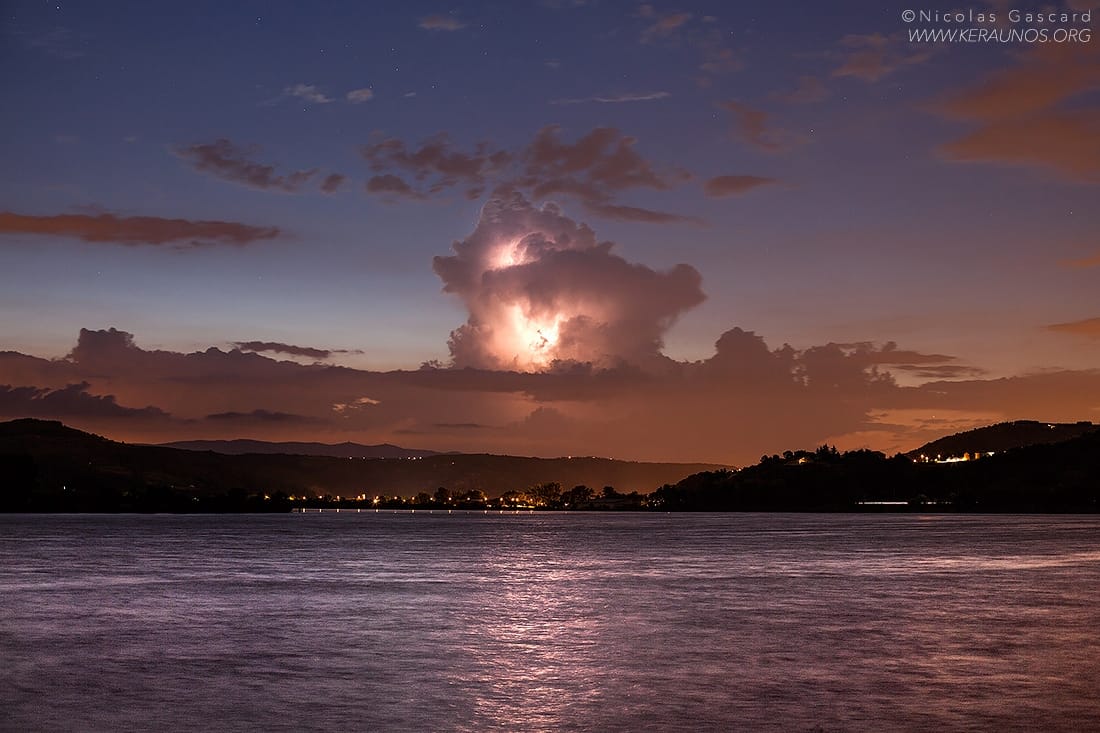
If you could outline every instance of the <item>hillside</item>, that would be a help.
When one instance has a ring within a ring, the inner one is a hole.
[[[651,504],[667,510],[788,511],[864,511],[899,510],[983,512],[1100,512],[1100,429],[1064,441],[1011,449],[975,460],[947,464],[916,462],[904,456],[887,457],[881,453],[865,450],[842,453],[823,447],[814,452],[800,452],[764,458],[760,463],[737,472],[709,472],[695,475],[656,491]]]
[[[1057,443],[1077,437],[1100,427],[1089,422],[1067,423],[1049,423],[1027,420],[1004,422],[959,433],[932,441],[905,454],[916,461],[922,455],[934,459],[938,457],[961,457],[966,454],[998,452],[1035,445]]]
[[[405,448],[389,444],[367,445],[350,442],[331,444],[312,442],[273,442],[243,439],[233,440],[203,440],[181,441],[161,444],[157,447],[166,447],[197,451],[210,451],[227,455],[260,454],[306,455],[345,458],[384,458],[391,459],[414,458],[440,454],[438,451]]]
[[[581,484],[596,488],[610,485],[623,492],[650,492],[658,486],[716,466],[704,464],[638,463],[599,458],[560,458],[548,459],[490,455],[437,455],[408,459],[357,459],[294,455],[236,455],[119,443],[66,427],[58,422],[26,419],[0,423],[0,506],[9,510],[181,510],[189,507],[244,508],[246,497],[267,495],[410,495],[443,487],[456,494],[478,489],[490,496],[554,481],[566,488]]]

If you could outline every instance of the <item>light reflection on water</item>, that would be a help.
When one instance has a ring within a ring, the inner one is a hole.
[[[292,730],[908,730],[1077,730],[1100,727],[1100,608],[1100,518],[881,515],[431,514],[420,512],[270,516],[0,516],[0,727],[6,730],[190,730],[194,728]]]

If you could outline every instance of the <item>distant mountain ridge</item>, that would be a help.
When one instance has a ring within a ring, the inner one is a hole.
[[[168,447],[121,443],[71,428],[56,421],[21,419],[0,423],[0,511],[181,511],[212,506],[245,506],[237,498],[268,495],[326,496],[411,496],[444,488],[454,494],[478,490],[491,497],[552,482],[567,488],[583,484],[596,490],[607,485],[626,492],[648,493],[660,486],[699,472],[723,468],[713,463],[644,463],[592,457],[542,458],[479,454],[436,454],[397,460],[301,455],[248,453],[236,455]]]
[[[331,444],[315,442],[274,442],[246,439],[232,440],[202,440],[176,441],[156,445],[164,447],[195,451],[208,451],[228,455],[259,454],[270,454],[322,456],[341,458],[393,458],[398,459],[423,457],[442,454],[438,451],[406,448],[386,443],[374,445],[367,445],[350,442]]]
[[[1096,430],[1099,426],[1087,421],[1072,423],[1048,423],[1031,420],[1019,420],[991,425],[947,436],[927,443],[904,455],[915,460],[923,456],[933,459],[940,457],[961,457],[965,454],[999,452],[1036,445],[1060,443]]]

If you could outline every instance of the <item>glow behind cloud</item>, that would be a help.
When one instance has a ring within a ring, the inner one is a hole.
[[[542,370],[557,361],[585,362],[604,367],[628,362],[643,367],[661,358],[662,336],[680,313],[702,302],[701,277],[695,269],[682,263],[666,273],[630,263],[612,252],[613,243],[598,241],[593,230],[564,216],[556,204],[532,205],[522,194],[502,190],[483,207],[475,232],[453,245],[455,255],[434,258],[434,270],[445,281],[444,291],[459,295],[470,312],[466,323],[452,332],[449,344],[455,366],[532,371]]]

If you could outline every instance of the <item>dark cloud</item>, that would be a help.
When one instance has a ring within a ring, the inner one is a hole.
[[[299,191],[317,172],[317,168],[278,174],[274,166],[258,163],[249,158],[259,150],[255,147],[239,147],[227,139],[221,138],[212,143],[204,143],[177,147],[174,152],[180,158],[189,162],[196,171],[209,174],[222,179],[257,189],[293,193]]]
[[[305,347],[275,342],[247,341],[249,342],[235,342],[234,346],[243,351],[280,353],[317,359],[327,359],[333,354],[332,350]]]
[[[317,422],[313,419],[305,416],[282,412],[263,409],[255,409],[248,412],[237,412],[233,411],[210,414],[205,417],[206,420],[219,421],[246,422],[287,423],[308,423]]]
[[[670,92],[658,91],[657,92],[635,93],[625,93],[598,95],[579,98],[568,98],[553,100],[550,104],[563,105],[590,103],[598,103],[613,104],[661,100],[671,96]]]
[[[877,347],[873,342],[861,342],[837,344],[837,346],[852,353],[859,354],[870,363],[877,364],[908,365],[922,365],[939,364],[955,361],[956,357],[943,354],[927,354],[911,350],[899,349],[895,342],[891,341]]]
[[[214,243],[242,245],[278,237],[281,231],[275,227],[257,227],[234,222],[169,219],[157,217],[121,217],[107,213],[95,215],[77,214],[61,214],[45,216],[22,215],[9,212],[0,212],[0,234],[34,234],[48,236],[74,237],[89,242],[107,242],[125,245],[152,245],[173,244],[196,245]]]
[[[533,206],[518,192],[492,198],[482,210],[478,225],[470,236],[454,244],[455,255],[435,258],[433,268],[444,282],[444,290],[461,298],[470,313],[467,323],[451,333],[450,348],[455,365],[524,370],[544,368],[556,360],[610,364],[621,362],[647,364],[659,358],[663,334],[680,313],[702,302],[701,277],[692,267],[682,264],[665,273],[630,263],[612,253],[613,243],[597,240],[593,230],[568,218],[554,205]],[[567,168],[583,164],[562,151],[547,150],[547,159]]]
[[[523,175],[518,181],[538,199],[561,194],[571,196],[592,213],[609,218],[657,223],[689,221],[690,217],[619,204],[615,199],[623,192],[638,188],[667,191],[687,178],[681,171],[660,171],[636,151],[636,139],[614,128],[596,128],[572,142],[562,141],[560,127],[551,125],[540,130],[520,156],[523,162]]]
[[[94,395],[89,393],[90,383],[80,382],[55,389],[23,386],[0,385],[0,414],[7,416],[32,417],[65,419],[70,418],[132,418],[136,417],[151,418],[167,418],[168,414],[153,406],[137,409],[119,405],[114,395]]]
[[[660,224],[681,223],[704,224],[703,220],[696,217],[682,215],[637,207],[595,202],[587,202],[584,207],[591,213],[606,219]]]
[[[937,365],[901,364],[890,367],[896,370],[900,370],[917,378],[929,380],[938,380],[972,378],[985,374],[986,370],[971,366],[945,364]]]
[[[575,180],[574,176],[583,176],[582,181],[599,187],[601,191],[616,192],[638,187],[646,187],[661,190],[672,188],[673,182],[666,176],[658,173],[651,162],[644,159],[635,149],[637,139],[624,135],[615,128],[596,128],[572,143],[561,140],[561,127],[553,125],[542,128],[522,155],[526,174],[541,183],[547,181]]]
[[[365,184],[365,189],[370,193],[416,199],[423,199],[424,195],[415,190],[401,178],[392,174],[384,174],[371,177]]]
[[[364,147],[362,153],[375,175],[367,183],[368,192],[396,197],[421,199],[459,188],[467,198],[478,198],[488,189],[522,190],[538,200],[559,196],[573,198],[592,214],[613,219],[657,223],[697,221],[692,217],[621,204],[617,199],[625,192],[640,188],[667,190],[691,178],[690,174],[680,170],[661,170],[637,152],[635,139],[614,128],[596,128],[573,141],[563,139],[560,127],[553,125],[540,129],[528,145],[514,151],[497,149],[484,142],[469,151],[458,150],[446,135],[440,134],[416,147],[410,146],[400,139],[389,138]]]
[[[325,193],[334,193],[343,185],[346,180],[345,176],[341,174],[330,174],[324,178],[320,186],[321,191]]]
[[[37,386],[0,388],[0,405],[12,417],[33,415],[58,419],[116,438],[141,442],[249,436],[263,439],[385,442],[415,434],[420,448],[539,455],[593,454],[652,460],[702,460],[736,464],[754,462],[762,454],[830,442],[849,447],[910,448],[942,434],[946,424],[970,426],[1008,419],[1095,420],[1100,411],[1100,370],[1056,371],[996,379],[968,378],[950,356],[868,343],[829,344],[802,349],[769,346],[760,335],[736,327],[721,335],[711,356],[691,363],[661,357],[644,366],[557,361],[537,373],[468,368],[428,368],[411,371],[377,372],[272,359],[253,353],[212,349],[188,353],[144,349],[121,329],[84,330],[69,356],[54,360],[0,351],[0,384]],[[634,307],[632,288],[648,288],[666,305],[692,290],[676,291],[676,277],[619,260],[582,225],[560,221],[560,211],[528,205],[494,219],[487,213],[475,234],[458,244],[464,251],[450,276],[475,285],[483,273],[471,260],[504,261],[513,253],[483,246],[476,236],[524,230],[539,232],[516,250],[517,259],[536,258],[527,274],[522,266],[491,275],[484,291],[488,298],[519,293],[539,304],[560,299],[572,288],[587,293],[585,282],[569,284],[573,262],[590,260],[611,273],[612,302]],[[652,356],[638,335],[646,330],[609,319],[607,333],[589,323],[580,332],[590,343],[632,344]],[[891,374],[942,377],[915,387],[898,386]],[[530,230],[516,217],[528,217],[538,226]],[[615,340],[618,328],[631,335]],[[154,405],[138,411],[126,405]]]
[[[442,31],[451,32],[460,30],[466,27],[464,23],[455,17],[450,15],[444,15],[436,14],[424,17],[419,21],[418,26],[422,29],[432,31]]]
[[[704,192],[710,197],[722,197],[742,194],[755,188],[776,183],[776,179],[772,178],[748,175],[724,175],[708,179],[704,184]]]
[[[234,346],[241,351],[278,353],[322,360],[327,359],[336,354],[363,353],[359,351],[337,349],[323,349],[293,345],[277,342],[246,341],[248,342],[234,342]]]
[[[410,148],[401,139],[391,138],[363,147],[362,152],[372,171],[378,174],[368,182],[368,191],[379,191],[409,196],[414,195],[414,189],[403,180],[385,172],[396,170],[410,176],[422,190],[415,191],[415,195],[435,194],[460,185],[481,189],[489,179],[500,174],[512,160],[509,153],[493,149],[488,143],[478,143],[470,153],[457,150],[446,134],[439,134],[415,148]],[[370,183],[379,180],[374,189]]]

